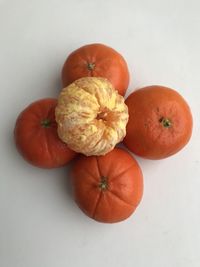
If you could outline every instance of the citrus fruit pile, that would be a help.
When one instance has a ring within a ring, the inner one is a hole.
[[[130,152],[147,159],[163,159],[176,153],[188,143],[192,133],[192,117],[190,109],[183,97],[175,90],[162,86],[155,85],[142,88],[131,93],[125,101],[124,96],[129,84],[129,73],[126,61],[117,51],[102,44],[90,44],[77,49],[69,55],[64,64],[62,71],[62,79],[63,87],[57,99],[49,98],[39,100],[31,104],[22,111],[17,119],[14,132],[15,142],[18,150],[26,160],[37,167],[46,168],[54,168],[68,165],[73,159],[72,180],[75,201],[85,214],[99,222],[112,223],[121,221],[129,217],[134,211],[140,202],[143,194],[143,175],[140,167]],[[127,149],[116,148],[116,145],[122,141]]]

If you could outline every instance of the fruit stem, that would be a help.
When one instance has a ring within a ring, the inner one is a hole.
[[[99,184],[99,188],[102,190],[107,190],[108,188],[107,178],[103,176],[102,175],[101,180]]]
[[[95,67],[95,63],[88,63],[87,67],[89,71],[90,69],[90,71],[93,70]]]
[[[170,121],[168,118],[162,118],[159,120],[160,122],[163,126],[163,127],[168,128],[170,128],[172,125],[171,119]]]
[[[51,123],[50,119],[45,119],[41,121],[41,126],[45,128],[49,128],[51,124]]]

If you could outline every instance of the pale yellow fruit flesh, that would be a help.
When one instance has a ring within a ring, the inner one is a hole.
[[[103,78],[89,77],[85,77],[77,80],[62,90],[59,96],[55,113],[58,126],[58,134],[61,140],[67,144],[71,149],[77,152],[82,153],[88,156],[93,155],[104,155],[113,149],[117,143],[119,143],[124,137],[126,133],[126,125],[128,121],[128,109],[124,102],[124,98],[115,90],[110,82]]]

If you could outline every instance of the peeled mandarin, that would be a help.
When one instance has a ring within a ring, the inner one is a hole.
[[[69,148],[77,152],[82,153],[88,156],[91,155],[104,155],[113,149],[117,143],[118,143],[124,139],[126,132],[126,127],[128,120],[128,109],[124,101],[124,99],[107,79],[94,77],[85,77],[75,81],[71,84],[62,90],[58,98],[58,103],[55,111],[56,119],[58,126],[58,134],[61,140],[67,144]]]

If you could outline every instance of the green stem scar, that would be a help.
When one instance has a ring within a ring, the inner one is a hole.
[[[49,128],[51,126],[51,122],[50,119],[45,119],[41,121],[41,126],[45,128]]]
[[[108,183],[107,178],[102,176],[101,179],[100,183],[99,184],[99,188],[102,190],[107,190],[108,188]]]
[[[91,70],[89,71],[94,70],[95,66],[95,63],[88,63],[87,66],[88,70]]]
[[[162,117],[159,121],[162,125],[162,126],[166,128],[170,128],[172,125],[172,123],[170,119]]]

